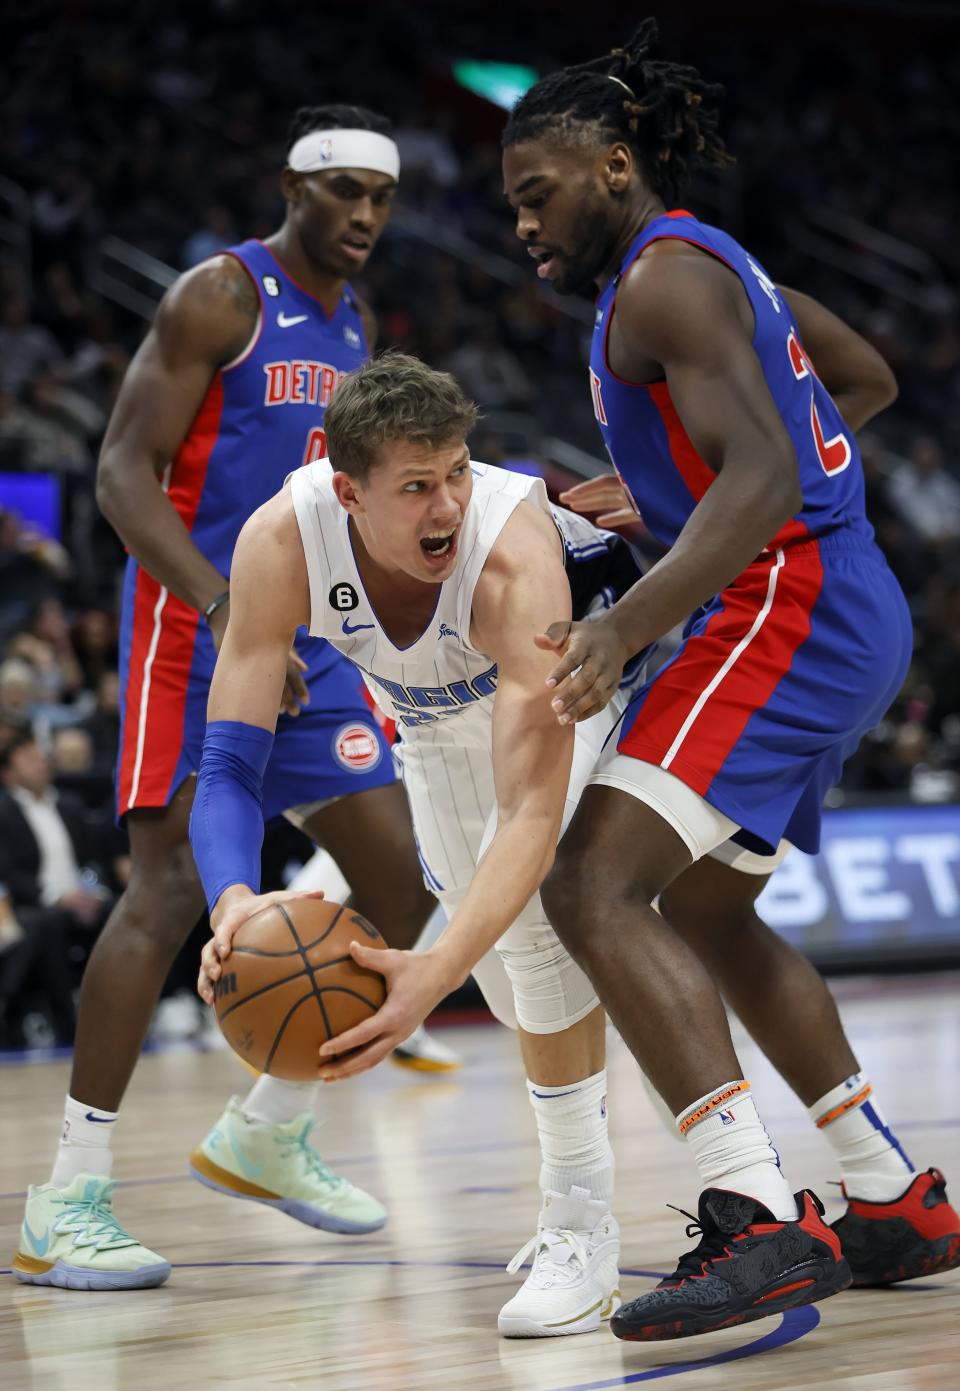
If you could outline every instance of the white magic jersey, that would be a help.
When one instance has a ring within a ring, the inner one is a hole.
[[[518,504],[527,498],[554,517],[565,547],[568,572],[600,565],[606,568],[612,545],[623,543],[576,515],[550,505],[543,481],[472,461],[473,491],[462,525],[455,570],[438,588],[435,612],[419,638],[405,648],[397,647],[385,632],[366,595],[353,550],[346,512],[337,500],[331,484],[333,469],[326,459],[295,470],[291,477],[292,496],[308,568],[311,611],[309,632],[326,640],[360,669],[379,708],[398,724],[404,739],[484,705],[488,719],[497,680],[496,663],[469,644],[473,594],[488,554]],[[596,607],[609,606],[619,595],[613,585],[587,584],[591,591],[577,616]],[[630,584],[640,573],[631,568]]]

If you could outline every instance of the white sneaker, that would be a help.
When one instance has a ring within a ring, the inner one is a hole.
[[[463,1065],[460,1055],[446,1045],[437,1041],[421,1024],[406,1040],[393,1051],[392,1058],[394,1062],[412,1070],[436,1072],[448,1072],[457,1070]]]
[[[591,1199],[587,1189],[572,1186],[569,1195],[547,1192],[539,1217],[537,1234],[517,1253],[506,1268],[512,1274],[532,1255],[532,1268],[520,1290],[503,1306],[498,1318],[498,1330],[504,1337],[549,1337],[594,1331],[620,1307],[619,1272],[619,1227],[603,1201]]]

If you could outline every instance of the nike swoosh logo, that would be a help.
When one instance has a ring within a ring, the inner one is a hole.
[[[359,631],[367,629],[371,630],[376,626],[372,624],[365,624],[351,625],[347,619],[344,619],[342,625],[342,632],[346,635],[351,635]]]
[[[531,1094],[539,1099],[553,1099],[559,1097],[570,1095],[575,1093],[578,1089],[575,1088],[570,1090],[559,1093],[541,1093],[533,1089]]]
[[[306,314],[288,317],[281,311],[277,316],[277,324],[282,328],[291,327],[303,322],[307,321],[308,317]]]
[[[49,1229],[44,1233],[42,1237],[38,1237],[29,1226],[24,1217],[23,1225],[23,1229],[30,1243],[34,1249],[37,1255],[41,1257],[45,1255],[49,1246]]]
[[[91,1111],[87,1111],[85,1118],[87,1120],[96,1123],[103,1123],[110,1124],[115,1123],[116,1117],[101,1117],[94,1115]]]
[[[262,1163],[252,1163],[241,1150],[232,1134],[229,1137],[232,1151],[242,1171],[247,1178],[254,1179],[260,1176],[264,1168]]]

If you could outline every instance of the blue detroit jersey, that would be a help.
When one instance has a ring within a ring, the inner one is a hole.
[[[249,515],[280,490],[288,473],[326,453],[323,420],[326,405],[342,376],[362,365],[369,353],[358,300],[347,284],[332,316],[287,274],[265,244],[251,239],[229,250],[249,270],[260,299],[260,316],[253,340],[239,359],[217,372],[188,434],[171,465],[167,495],[190,531],[195,545],[227,577],[238,534]],[[336,658],[327,645],[301,635],[296,645],[314,677],[329,668]]]
[[[755,316],[753,345],[770,391],[795,448],[804,500],[802,509],[770,542],[770,546],[822,535],[846,526],[868,540],[874,535],[865,514],[862,467],[856,443],[805,354],[797,326],[788,304],[762,266],[730,236],[680,210],[657,217],[632,242],[615,277],[599,297],[590,361],[590,382],[594,411],[612,462],[649,531],[666,546],[672,544],[715,476],[691,443],[672,402],[666,381],[634,385],[615,376],[607,362],[607,343],[619,285],[632,263],[652,241],[677,238],[703,248],[730,268],[743,284]]]
[[[240,529],[248,517],[279,490],[290,471],[325,454],[324,411],[340,378],[363,363],[369,353],[358,302],[348,285],[330,318],[316,299],[293,281],[263,243],[251,240],[230,251],[249,270],[261,300],[260,324],[253,340],[239,360],[221,370],[214,379],[189,436],[172,466],[169,495],[185,519],[192,510],[192,539],[205,556],[226,574]]]

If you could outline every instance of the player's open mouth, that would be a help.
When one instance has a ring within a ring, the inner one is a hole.
[[[340,243],[344,250],[351,259],[358,261],[364,260],[369,255],[371,248],[370,240],[361,236],[350,235],[342,238]]]
[[[420,547],[425,556],[431,561],[446,563],[456,550],[458,527],[442,531],[435,531],[427,534],[420,539]]]
[[[528,247],[528,253],[537,261],[537,274],[540,279],[550,279],[550,269],[555,260],[556,252],[538,246]]]

